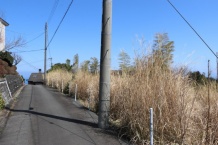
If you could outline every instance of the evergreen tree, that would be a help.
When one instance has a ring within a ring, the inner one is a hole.
[[[206,83],[207,81],[207,79],[204,73],[201,74],[199,71],[195,71],[193,72],[189,72],[189,74],[188,74],[190,79],[194,80],[194,82],[195,80],[197,84],[201,84],[201,85]]]
[[[84,61],[81,65],[81,70],[85,72],[88,72],[89,70],[90,61],[88,60]]]
[[[70,71],[71,70],[70,59],[67,59],[66,62],[66,67],[67,71]]]
[[[174,41],[170,41],[167,33],[160,34],[162,33],[157,33],[155,36],[155,38],[153,46],[153,53],[154,57],[157,57],[162,60],[164,66],[169,67],[170,65],[173,61],[173,56],[172,52],[174,51]]]
[[[76,55],[74,55],[72,68],[72,72],[75,73],[78,71],[79,67],[79,57],[77,53]]]
[[[130,67],[130,56],[123,50],[122,50],[119,55],[119,64],[120,70],[124,71],[128,71]]]
[[[91,73],[92,73],[96,74],[98,71],[99,66],[99,62],[97,58],[95,57],[91,57],[91,61],[90,68]]]

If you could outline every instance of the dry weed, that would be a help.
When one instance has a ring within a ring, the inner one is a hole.
[[[208,87],[206,82],[205,85],[193,85],[194,84],[184,73],[185,70],[181,69],[172,69],[164,65],[164,61],[157,56],[145,55],[138,55],[135,60],[135,67],[133,73],[124,73],[121,75],[111,75],[111,104],[110,117],[120,128],[120,136],[125,135],[129,137],[132,143],[141,144],[149,144],[149,108],[153,108],[154,112],[154,144],[161,144],[218,144],[218,129],[217,125],[218,119],[218,94],[216,90],[215,83],[210,83],[209,94],[208,98]],[[48,85],[58,88],[60,91],[61,82],[63,81],[65,86],[70,80],[70,91],[73,95],[75,92],[75,84],[78,84],[77,97],[93,110],[97,112],[98,104],[99,82],[99,76],[80,71],[75,75],[72,81],[72,74],[59,70],[48,74]]]

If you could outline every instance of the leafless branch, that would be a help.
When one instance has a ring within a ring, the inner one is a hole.
[[[15,65],[19,64],[22,60],[22,57],[20,55],[13,53],[12,55],[14,59],[14,65]]]
[[[13,40],[7,42],[5,47],[5,51],[6,49],[7,51],[14,48],[19,47],[24,47],[26,43],[24,39],[22,38],[24,37],[19,36],[18,38],[14,38]]]

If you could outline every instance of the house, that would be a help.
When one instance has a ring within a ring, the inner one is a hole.
[[[6,21],[1,18],[0,19],[0,52],[3,51],[4,53],[5,49],[5,27],[9,25]]]
[[[29,78],[28,80],[28,84],[35,85],[42,84],[40,85],[44,84],[44,75],[45,74],[41,73],[41,69],[40,68],[38,73],[32,73]]]

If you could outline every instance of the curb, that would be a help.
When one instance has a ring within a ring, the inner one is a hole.
[[[8,120],[11,113],[11,111],[5,109],[1,111],[0,112],[0,135],[1,135],[6,125]],[[14,96],[9,105],[5,106],[5,108],[7,107],[11,108],[15,108],[14,107],[17,101],[16,99],[17,99],[21,91],[23,90],[24,86],[23,86],[15,92]]]

